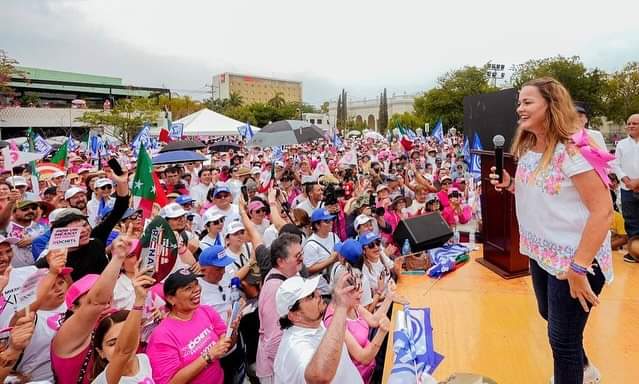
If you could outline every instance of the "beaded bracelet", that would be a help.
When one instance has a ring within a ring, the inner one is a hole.
[[[573,261],[570,265],[570,269],[574,272],[580,275],[584,276],[588,273],[594,274],[591,268],[587,268],[577,264]]]

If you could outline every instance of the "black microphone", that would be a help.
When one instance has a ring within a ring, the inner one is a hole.
[[[498,179],[500,183],[503,181],[503,170],[504,158],[503,147],[505,143],[505,138],[501,135],[495,135],[493,138],[495,161],[496,175],[498,175]]]

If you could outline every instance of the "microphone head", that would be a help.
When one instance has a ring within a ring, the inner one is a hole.
[[[495,135],[493,138],[493,143],[495,147],[503,147],[505,143],[505,138],[501,135]]]

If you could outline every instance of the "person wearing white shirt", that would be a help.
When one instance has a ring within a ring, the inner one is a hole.
[[[314,210],[311,216],[311,224],[313,229],[313,233],[307,240],[304,246],[304,265],[308,268],[309,276],[320,275],[329,270],[332,265],[337,259],[336,254],[334,251],[335,245],[339,242],[339,238],[331,231],[335,216],[330,214],[328,210],[324,208],[319,208]],[[322,275],[320,282],[320,290],[323,295],[329,295],[330,291],[328,283]]]
[[[618,142],[616,148],[615,154],[616,158],[614,166],[614,170],[621,182],[621,208],[625,223],[625,229],[628,235],[629,239],[639,235],[639,114],[633,114],[628,118],[627,123],[628,137]],[[624,256],[624,260],[628,262],[639,263],[639,255],[631,255],[630,253]]]
[[[204,204],[206,201],[207,195],[210,188],[213,187],[212,180],[212,171],[208,168],[203,168],[199,170],[198,175],[199,183],[198,183],[190,188],[190,195],[195,201],[197,206]]]
[[[253,223],[256,230],[263,236],[265,231],[270,225],[269,220],[265,218],[267,209],[262,201],[258,200],[252,200],[248,205],[248,211],[250,218]]]
[[[226,184],[218,184],[213,193],[213,201],[215,206],[208,209],[205,213],[205,215],[210,211],[217,209],[224,215],[224,230],[226,231],[231,223],[235,221],[240,221],[239,209],[237,205],[231,203],[232,199],[231,191]]]
[[[311,216],[314,210],[322,207],[323,194],[322,185],[315,183],[305,184],[305,188],[307,199],[299,203],[296,208],[302,209],[307,212],[308,215]]]
[[[207,233],[204,237],[200,239],[199,247],[202,251],[216,244],[224,246],[225,244],[223,233],[222,233],[224,225],[224,214],[217,209],[207,210],[203,218],[203,223]]]
[[[223,246],[219,245],[213,245],[202,252],[199,258],[202,274],[198,279],[201,289],[201,303],[212,306],[225,322],[228,324],[232,305],[230,294],[230,287],[222,282],[227,266],[233,263],[233,259],[227,255]]]
[[[280,318],[280,322],[283,332],[274,363],[273,383],[299,384],[308,382],[363,383],[363,379],[349,356],[344,340],[348,310],[359,305],[361,291],[356,291],[349,286],[347,281],[351,274],[345,273],[340,278],[334,293],[335,312],[328,328],[324,327],[322,321],[326,306],[318,291],[319,276],[308,280],[298,276],[290,277],[282,283],[276,292],[276,310]]]
[[[107,178],[98,178],[95,183],[95,190],[93,198],[86,204],[87,214],[89,223],[93,228],[100,222],[101,218],[102,210],[106,209],[106,207],[113,207],[115,203],[115,199],[110,196],[113,190],[113,182]]]

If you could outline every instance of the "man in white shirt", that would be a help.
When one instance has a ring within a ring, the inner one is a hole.
[[[201,303],[207,305],[213,306],[218,313],[227,324],[229,319],[231,308],[230,287],[221,282],[226,270],[226,267],[233,263],[233,259],[227,255],[222,245],[214,245],[201,252],[199,258],[202,274],[198,279],[201,289]]]
[[[639,236],[639,114],[633,114],[628,118],[627,123],[628,137],[618,142],[616,148],[615,154],[616,158],[614,166],[614,170],[616,174],[621,181],[621,193],[622,211],[625,223],[625,229],[628,235],[628,238],[632,241],[633,236]],[[631,255],[630,253],[624,256],[624,260],[628,262],[639,263],[639,255]]]
[[[115,199],[110,196],[113,191],[113,182],[107,178],[98,178],[95,183],[95,190],[93,198],[86,204],[86,206],[89,224],[94,227],[99,223],[102,218],[101,216],[105,210],[114,207]]]
[[[333,319],[328,329],[324,328],[322,321],[326,307],[317,290],[319,278],[307,279],[297,276],[289,278],[279,286],[276,296],[276,307],[283,333],[274,364],[274,383],[293,384],[311,382],[364,383],[349,355],[344,342],[347,310],[359,304],[359,294],[346,280],[352,276],[345,272],[339,279],[333,296],[335,308]]]
[[[296,208],[303,209],[310,217],[314,209],[322,207],[323,193],[322,186],[317,183],[305,184],[305,188],[307,199],[300,203]]]
[[[209,190],[212,186],[212,171],[208,168],[201,168],[198,173],[198,177],[199,183],[195,185],[190,188],[190,195],[195,201],[197,207],[201,206],[206,200],[207,195]]]

